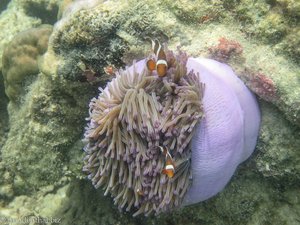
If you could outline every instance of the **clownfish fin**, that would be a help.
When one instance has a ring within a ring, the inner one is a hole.
[[[166,166],[167,166],[171,165],[173,168],[174,170],[174,164],[172,158],[167,158],[166,162]]]
[[[160,150],[163,154],[163,155],[167,156],[169,154],[171,153],[168,153],[168,149],[167,151],[166,147],[159,146]]]
[[[161,47],[161,46],[158,40],[156,39],[153,41],[151,38],[152,45],[152,49],[154,53],[156,56],[157,58],[157,54],[159,50]]]
[[[169,151],[168,152],[167,149],[165,154],[167,161],[168,159],[172,161],[173,159]]]
[[[166,55],[161,45],[160,44],[160,48],[157,54],[157,59],[160,60],[164,60],[167,64],[166,59]]]

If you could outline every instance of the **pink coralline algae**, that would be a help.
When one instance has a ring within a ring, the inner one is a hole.
[[[226,39],[225,37],[221,37],[219,40],[219,44],[210,48],[209,49],[210,53],[213,57],[215,59],[221,62],[225,62],[234,56],[241,55],[243,51],[243,49],[241,45],[237,42],[232,40]]]
[[[273,80],[268,77],[264,74],[260,72],[256,72],[258,73],[254,73],[250,74],[249,82],[249,86],[251,90],[257,94],[258,96],[267,101],[272,101],[276,100],[277,97],[276,92],[276,88],[274,83]]]

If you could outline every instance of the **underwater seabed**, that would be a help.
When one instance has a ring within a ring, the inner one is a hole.
[[[172,1],[141,1],[131,0],[111,1],[89,0],[84,2],[67,0],[12,0],[0,2],[0,72],[0,221],[10,224],[40,224],[44,222],[55,224],[157,224],[250,225],[295,225],[300,223],[300,192],[299,188],[300,166],[300,80],[299,76],[300,42],[300,6],[297,0],[254,1],[250,0],[232,1],[215,1],[197,0],[192,2],[184,0]],[[117,68],[132,65],[133,60],[144,59],[151,51],[151,44],[148,37],[167,43],[169,49],[175,50],[178,45],[191,56],[211,58],[230,65],[238,76],[257,96],[262,116],[259,138],[254,152],[251,157],[239,166],[231,180],[219,194],[203,202],[157,215],[132,217],[132,212],[120,212],[109,195],[105,197],[102,189],[95,189],[82,171],[84,152],[82,139],[88,116],[88,105],[91,99],[99,94],[98,87],[104,87],[109,79],[104,70],[108,65]]]

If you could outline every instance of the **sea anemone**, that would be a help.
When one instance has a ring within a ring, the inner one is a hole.
[[[159,73],[147,71],[146,65],[153,65],[151,55],[147,61],[141,60],[125,70],[118,73],[116,77],[101,92],[99,96],[91,101],[89,123],[85,133],[85,151],[84,168],[95,187],[103,186],[106,194],[110,193],[119,207],[129,210],[134,206],[135,210],[134,216],[143,213],[148,216],[153,210],[156,214],[199,202],[208,199],[222,191],[233,175],[238,165],[247,159],[254,151],[259,131],[260,119],[260,111],[255,97],[228,65],[210,59],[189,57],[179,49],[177,55],[170,51],[166,51],[167,73]],[[168,165],[175,167],[175,174],[164,173]],[[168,160],[166,154],[160,149],[165,149],[169,153]],[[171,158],[173,162],[168,164]]]
[[[103,187],[107,196],[109,192],[118,208],[126,208],[128,212],[133,206],[136,210],[134,216],[143,213],[148,216],[152,211],[157,214],[180,206],[185,195],[192,182],[191,163],[191,140],[194,134],[195,127],[203,116],[203,108],[201,100],[203,96],[204,86],[200,81],[200,76],[192,71],[187,72],[186,66],[188,58],[186,54],[178,49],[176,54],[171,51],[166,51],[167,60],[169,65],[166,76],[162,77],[157,76],[156,72],[151,72],[147,69],[145,60],[139,62],[139,65],[144,65],[143,69],[137,70],[134,62],[132,67],[117,72],[115,77],[104,89],[100,88],[100,93],[98,97],[91,100],[89,114],[89,123],[86,129],[84,142],[86,142],[84,164],[83,170],[88,173],[88,177],[96,188]],[[172,178],[162,172],[166,163],[166,157],[161,150],[161,147],[167,148],[172,158],[176,173]]]

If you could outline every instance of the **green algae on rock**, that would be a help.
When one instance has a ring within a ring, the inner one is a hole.
[[[7,111],[8,99],[5,94],[5,90],[3,77],[0,70],[0,150],[4,144],[6,135],[8,130],[8,113]]]
[[[264,42],[265,44],[273,46],[275,51],[279,53],[285,53],[289,58],[295,62],[299,61],[300,57],[299,42],[299,38],[292,38],[290,37],[299,32],[300,26],[300,5],[298,0],[277,0],[271,1],[265,0],[258,2],[250,0],[244,0],[240,1],[225,1],[224,5],[228,10],[232,12],[232,16],[238,19],[242,25],[241,30],[250,36],[254,36]]]
[[[300,128],[290,123],[289,121],[285,120],[278,110],[273,106],[262,102],[261,105],[264,113],[261,130],[260,139],[261,140],[257,147],[261,154],[257,155],[255,161],[257,169],[262,175],[268,179],[272,179],[289,186],[297,185],[300,177],[300,153],[294,150],[300,146]]]
[[[86,89],[85,84],[65,84],[62,82],[53,81],[45,75],[40,74],[34,83],[30,85],[30,89],[21,105],[9,104],[10,130],[6,142],[2,149],[2,158],[7,170],[13,173],[15,177],[19,177],[20,182],[15,187],[17,193],[24,193],[48,184],[54,183],[67,173],[68,169],[65,163],[70,160],[68,156],[68,150],[80,136],[85,116],[84,110],[86,105],[81,99],[89,99]]]
[[[13,62],[12,65],[19,66],[11,70],[13,72],[18,72],[15,78],[23,79],[23,75],[28,75],[22,69],[33,66],[35,77],[28,82],[20,83],[18,80],[18,93],[22,88],[22,101],[14,102],[13,97],[8,105],[9,125],[10,129],[4,144],[1,150],[1,162],[11,176],[10,182],[16,195],[27,193],[50,183],[54,183],[60,179],[63,175],[68,173],[68,169],[63,163],[69,160],[68,151],[64,150],[69,147],[80,137],[81,128],[85,115],[85,102],[81,99],[89,99],[90,90],[85,90],[86,83],[67,83],[62,80],[58,81],[53,77],[40,73],[44,65],[36,60],[37,54],[43,54],[46,50],[48,46],[48,37],[52,30],[51,26],[43,26],[40,33],[35,28],[32,36],[25,32],[22,40],[22,33],[17,39],[16,43],[22,43],[22,41],[31,44],[26,47],[21,45],[12,50],[16,59],[22,59],[22,56],[30,58],[22,64]],[[9,74],[12,67],[5,67],[4,70]],[[55,67],[50,68],[52,75],[56,73]],[[78,128],[66,128],[66,123]],[[33,51],[29,51],[31,57],[27,57],[28,49]],[[5,60],[10,62],[11,58]],[[49,64],[54,64],[49,61]],[[74,170],[77,168],[73,166]]]
[[[56,26],[55,32],[51,41],[54,52],[64,58],[64,64],[59,66],[58,72],[70,80],[80,80],[82,75],[80,68],[74,65],[81,61],[85,63],[90,68],[99,73],[104,73],[103,67],[107,65],[113,65],[116,67],[125,66],[121,59],[128,48],[128,41],[122,37],[122,34],[129,33],[129,36],[150,36],[152,32],[157,32],[155,28],[151,29],[151,22],[154,18],[153,13],[150,8],[141,4],[134,5],[134,9],[130,9],[124,13],[123,9],[129,5],[124,2],[117,4],[108,1],[91,10],[87,9],[78,10],[74,7],[75,12],[69,16],[68,15],[59,22]],[[149,16],[145,20],[140,20],[140,14],[136,15],[136,11],[142,11]],[[125,18],[131,18],[130,23]],[[68,57],[71,53],[72,57]],[[136,37],[134,40],[137,41]]]
[[[40,19],[42,24],[51,24],[53,25],[57,20],[57,16],[59,8],[60,0],[19,0],[19,3],[24,10],[25,14],[31,17],[35,17]]]

